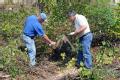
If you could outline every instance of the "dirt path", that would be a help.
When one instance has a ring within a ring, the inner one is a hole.
[[[60,67],[53,63],[48,61],[43,61],[45,62],[41,62],[43,63],[38,66],[39,67],[34,68],[36,69],[31,72],[29,72],[28,77],[29,75],[29,80],[67,80],[65,78],[69,76],[69,77],[74,78],[75,78],[75,75],[76,77],[78,72],[77,69],[73,68],[69,69],[61,69]],[[30,77],[31,75],[31,79]]]
[[[68,80],[68,77],[71,79],[76,77],[78,73],[77,69],[74,68],[68,69],[64,67],[64,68],[59,66],[58,63],[49,61],[49,60],[45,58],[44,60],[40,61],[39,62],[37,66],[31,69],[27,68],[29,69],[26,68],[25,73],[26,71],[25,75],[20,75],[15,78],[15,80],[66,80],[66,77]]]
[[[62,72],[61,72],[58,74],[54,76],[53,76],[47,80],[64,80],[71,79],[71,80],[75,79],[75,78],[78,74],[78,70],[75,68],[70,68],[72,69],[67,69]]]

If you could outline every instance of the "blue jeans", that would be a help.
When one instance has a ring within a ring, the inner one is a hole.
[[[32,39],[29,37],[23,34],[22,38],[23,36],[23,40],[24,42],[26,47],[27,47],[29,59],[30,59],[30,64],[28,65],[33,66],[36,64],[36,57],[35,59],[36,55],[36,49],[34,39]]]
[[[92,55],[90,51],[90,48],[93,36],[92,33],[88,33],[88,34],[84,36],[79,38],[79,41],[82,47],[82,50],[78,50],[77,60],[77,64],[80,64],[81,61],[83,61],[86,68],[92,68]]]

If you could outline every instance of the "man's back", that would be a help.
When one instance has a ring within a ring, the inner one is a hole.
[[[28,16],[25,22],[24,27],[23,33],[26,35],[33,37],[37,35],[37,34],[41,36],[45,33],[44,32],[42,28],[42,26],[37,19],[38,18],[34,15],[30,16]]]

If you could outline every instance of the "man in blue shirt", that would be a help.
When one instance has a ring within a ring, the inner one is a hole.
[[[56,44],[56,43],[48,38],[44,31],[42,27],[43,22],[45,21],[47,17],[45,13],[40,13],[39,16],[31,15],[33,16],[28,16],[26,19],[25,24],[24,22],[23,36],[22,35],[23,39],[23,40],[28,50],[28,55],[30,59],[30,63],[29,64],[30,66],[34,66],[36,63],[36,57],[35,59],[36,53],[36,49],[34,39],[35,36],[39,35],[41,38],[42,36],[42,38],[47,44],[51,45],[51,46]]]

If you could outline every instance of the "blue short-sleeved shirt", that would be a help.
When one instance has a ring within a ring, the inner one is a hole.
[[[39,22],[36,16],[34,15],[30,16],[28,16],[24,24],[24,26],[23,33],[28,36],[33,37],[35,37],[37,35],[41,36],[41,37],[45,35],[43,34],[45,34],[41,24]]]

